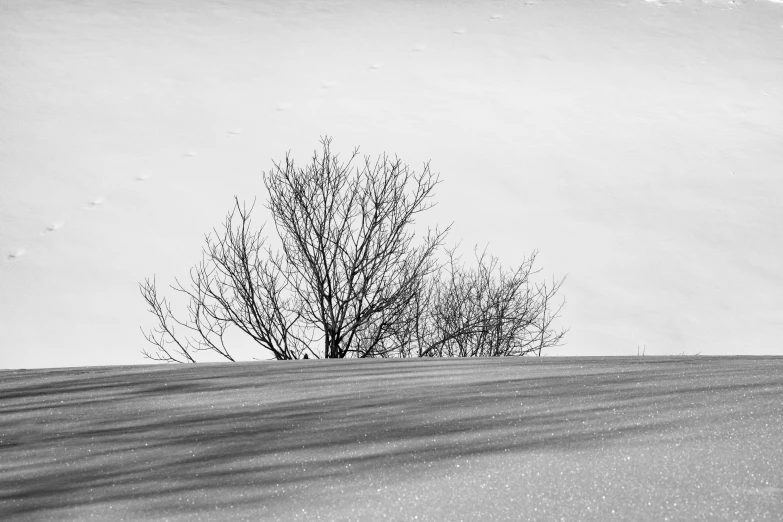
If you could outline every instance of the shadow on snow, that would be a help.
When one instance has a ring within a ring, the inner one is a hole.
[[[180,366],[157,366],[1,372],[0,397],[0,513],[22,515],[102,503],[123,506],[136,513],[216,509],[250,502],[270,508],[280,502],[290,502],[294,491],[309,484],[377,480],[378,473],[410,475],[460,459],[469,461],[487,455],[590,450],[621,444],[663,444],[682,437],[688,426],[728,422],[752,405],[756,416],[774,415],[782,389],[783,358],[644,358],[471,359],[461,360],[312,361]]]

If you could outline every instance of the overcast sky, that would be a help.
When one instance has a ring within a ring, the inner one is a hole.
[[[204,234],[221,222],[234,196],[265,198],[260,175],[288,152],[304,163],[324,134],[333,136],[333,149],[348,155],[356,145],[368,155],[395,154],[417,170],[427,160],[442,179],[428,223],[454,224],[451,242],[485,245],[507,265],[519,263],[536,248],[544,275],[566,278],[562,325],[571,328],[566,344],[549,355],[635,355],[639,344],[650,354],[783,354],[783,230],[783,4],[766,0],[653,2],[637,0],[472,2],[384,1],[41,1],[3,0],[0,9],[0,368],[140,364],[145,343],[138,326],[153,326],[136,284],[154,274],[160,284],[170,284],[198,260]],[[240,350],[242,358],[267,357],[263,352]]]

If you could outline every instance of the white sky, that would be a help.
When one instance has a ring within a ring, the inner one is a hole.
[[[550,355],[635,355],[640,343],[648,354],[782,354],[783,310],[783,171],[783,4],[766,0],[657,2],[593,0],[488,2],[320,1],[39,1],[3,0],[0,13],[0,368],[43,367],[144,363],[140,350],[147,347],[138,326],[152,326],[136,284],[148,275],[167,285],[198,260],[204,233],[221,222],[234,196],[265,198],[260,175],[289,150],[304,163],[325,133],[334,137],[333,148],[347,155],[357,144],[365,154],[394,153],[418,170],[427,159],[443,179],[430,221],[454,225],[451,241],[485,245],[509,265],[539,248],[539,264],[550,277],[568,274],[562,324],[571,327],[566,346],[551,350]],[[261,352],[241,352],[242,356],[267,357]]]

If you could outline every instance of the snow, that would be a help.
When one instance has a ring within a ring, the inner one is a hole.
[[[683,1],[398,2],[165,1],[159,2],[7,0],[0,9],[0,368],[140,364],[144,341],[138,327],[151,325],[136,283],[154,274],[167,285],[198,261],[204,233],[221,222],[235,195],[264,198],[260,174],[288,152],[306,162],[323,134],[334,136],[334,150],[397,154],[414,168],[428,160],[444,180],[426,224],[455,222],[451,240],[484,245],[510,265],[538,248],[545,275],[567,276],[562,326],[571,326],[567,345],[552,352],[562,355],[631,355],[643,343],[649,354],[782,354],[779,340],[783,319],[783,278],[779,269],[783,215],[783,100],[783,7],[774,1]],[[242,345],[241,358],[265,356]]]
[[[162,366],[94,367],[0,372],[0,517],[4,520],[304,520],[736,520],[774,521],[783,519],[783,447],[780,443],[783,357],[701,357],[555,357],[458,360],[310,361]]]

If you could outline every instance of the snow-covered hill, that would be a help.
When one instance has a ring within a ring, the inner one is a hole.
[[[780,443],[783,358],[717,357],[556,358],[344,360],[194,365],[79,368],[0,372],[0,516],[5,522],[107,520],[143,521],[242,520],[349,520],[500,521],[577,520],[581,521],[742,520],[780,521],[783,517],[783,449]]]

